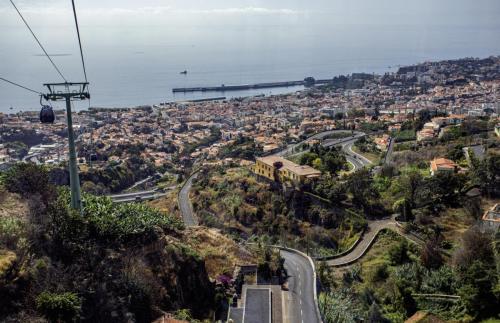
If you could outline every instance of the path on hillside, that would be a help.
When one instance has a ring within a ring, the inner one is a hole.
[[[369,221],[367,228],[356,246],[348,253],[337,258],[330,257],[318,258],[315,260],[325,260],[328,266],[336,267],[347,266],[356,262],[364,256],[375,241],[378,234],[385,229],[390,229],[416,244],[422,244],[423,242],[411,235],[404,233],[398,225],[393,216],[392,218],[388,219]]]
[[[180,211],[181,212],[184,224],[189,227],[194,226],[198,226],[198,220],[194,213],[192,205],[189,196],[193,181],[197,174],[197,171],[188,178],[182,187],[178,195],[178,203]]]

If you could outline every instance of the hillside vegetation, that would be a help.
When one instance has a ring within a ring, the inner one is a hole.
[[[142,204],[113,205],[108,198],[84,195],[84,208],[81,214],[69,209],[69,195],[67,190],[57,188],[50,183],[47,169],[30,164],[18,164],[2,177],[0,220],[0,320],[16,322],[38,321],[65,322],[121,322],[126,321],[149,322],[167,311],[187,310],[196,318],[202,319],[210,316],[215,304],[215,289],[209,279],[202,256],[184,242],[184,226],[178,219]],[[5,210],[8,203],[10,212]]]
[[[350,247],[360,234],[366,224],[364,218],[354,213],[333,206],[312,195],[307,195],[303,191],[290,189],[286,194],[266,181],[260,181],[246,168],[217,168],[201,173],[193,188],[193,205],[203,225],[218,228],[240,239],[269,238],[270,243],[280,242],[318,255],[327,254],[334,254]]]

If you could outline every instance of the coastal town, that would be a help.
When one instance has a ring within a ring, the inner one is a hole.
[[[308,86],[302,91],[279,95],[174,102],[127,108],[92,108],[73,113],[78,173],[84,198],[81,218],[70,212],[60,218],[68,223],[47,231],[61,232],[77,221],[86,230],[71,231],[51,244],[71,242],[70,247],[84,245],[88,239],[97,245],[109,238],[116,247],[143,258],[132,265],[116,264],[115,255],[103,256],[103,263],[127,277],[107,292],[118,295],[132,284],[150,299],[170,299],[170,295],[149,286],[165,284],[178,292],[177,303],[168,303],[166,311],[147,306],[132,309],[135,315],[146,315],[144,322],[213,322],[215,317],[222,322],[425,322],[425,318],[438,322],[474,322],[497,315],[495,260],[499,253],[493,246],[500,227],[499,199],[500,113],[500,56],[421,63],[381,75],[358,73],[334,77],[327,82],[307,78]],[[56,218],[61,200],[43,202],[44,194],[69,185],[67,129],[65,111],[55,111],[55,123],[39,123],[39,111],[0,114],[0,192],[5,200],[18,200],[17,193],[30,197],[31,212],[42,218]],[[68,200],[69,193],[62,188],[57,194]],[[163,277],[165,267],[175,283]],[[115,307],[133,307],[124,301]],[[36,203],[48,203],[38,209]]]
[[[315,133],[336,129],[348,129],[375,132],[374,139],[379,149],[386,150],[391,138],[411,140],[420,145],[431,143],[444,136],[467,119],[498,116],[500,109],[500,58],[492,57],[485,59],[467,59],[427,63],[401,68],[396,72],[381,76],[369,74],[355,74],[333,78],[331,85],[310,88],[300,92],[268,97],[252,97],[217,101],[164,103],[156,105],[131,108],[109,109],[91,108],[74,115],[75,130],[78,135],[78,158],[81,166],[105,167],[110,162],[122,162],[131,157],[127,147],[139,147],[141,157],[159,167],[180,160],[179,167],[172,165],[176,172],[181,172],[183,165],[189,165],[198,160],[210,161],[219,160],[224,147],[230,147],[238,137],[251,138],[262,154],[268,154],[300,141]],[[57,164],[67,160],[67,152],[64,111],[56,111],[56,122],[52,125],[39,124],[37,111],[12,114],[0,114],[0,167],[23,160],[44,164]],[[413,119],[421,111],[427,111],[432,117],[416,132],[404,129],[405,122]],[[498,123],[491,126],[499,133]]]

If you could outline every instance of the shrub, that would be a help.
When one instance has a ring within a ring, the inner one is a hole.
[[[489,264],[494,263],[494,255],[492,245],[492,237],[486,234],[483,234],[478,228],[472,228],[465,232],[462,237],[462,247],[456,251],[454,255],[454,262],[457,267],[466,268],[476,261],[484,262]]]
[[[423,266],[429,269],[434,269],[439,268],[443,264],[443,260],[441,255],[437,241],[433,240],[429,240],[422,249],[420,257]]]
[[[68,190],[62,190],[56,202],[52,204],[49,213],[53,219],[53,230],[60,240],[66,243],[93,240],[97,240],[105,242],[130,243],[138,239],[147,240],[156,240],[157,232],[178,230],[183,228],[182,222],[172,216],[163,213],[144,204],[125,204],[115,205],[108,197],[100,197],[84,194],[83,216],[69,208],[70,197]]]
[[[340,291],[325,293],[321,293],[318,300],[319,306],[325,322],[338,322],[353,323],[359,321],[361,317],[361,312],[357,306],[351,293],[342,290]]]
[[[43,196],[48,196],[52,191],[49,182],[49,176],[45,167],[36,165],[32,163],[17,163],[5,173],[4,183],[8,191],[20,194],[26,197],[32,194],[40,194]]]
[[[431,271],[424,277],[422,284],[422,290],[426,293],[435,293],[454,294],[456,293],[457,281],[456,277],[451,267],[447,266],[442,266],[440,269]]]
[[[389,251],[389,258],[391,262],[392,265],[399,265],[409,261],[408,250],[408,244],[406,240],[402,240],[401,242],[393,246]]]
[[[407,141],[411,141],[416,139],[416,134],[414,130],[401,130],[395,134],[395,138],[396,143],[398,143]]]
[[[181,320],[192,321],[193,318],[192,317],[191,313],[189,309],[180,309],[175,312],[175,317],[177,320]]]
[[[371,282],[376,282],[383,281],[389,277],[389,274],[388,269],[386,264],[381,264],[376,267],[371,276]]]
[[[75,322],[79,317],[81,309],[81,302],[77,295],[71,292],[59,293],[42,292],[36,299],[37,310],[41,313],[51,322]]]
[[[17,242],[22,235],[24,231],[24,223],[20,219],[11,217],[0,217],[0,245],[1,245],[9,249],[16,249]]]

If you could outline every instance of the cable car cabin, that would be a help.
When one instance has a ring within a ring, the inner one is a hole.
[[[40,112],[40,122],[44,124],[53,124],[55,120],[55,115],[53,110],[51,106],[50,106],[44,105],[46,106],[42,106],[42,108]]]

